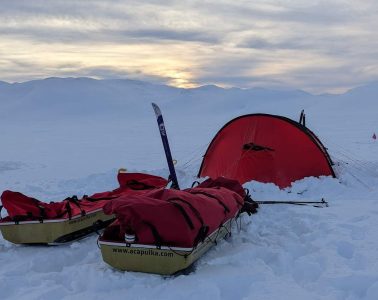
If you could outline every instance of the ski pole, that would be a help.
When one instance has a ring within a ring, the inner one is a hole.
[[[329,206],[327,201],[325,201],[322,197],[322,200],[320,201],[255,201],[256,203],[264,205],[267,204],[284,204],[301,205],[311,205],[315,207],[327,207]],[[315,205],[318,204],[320,205]]]

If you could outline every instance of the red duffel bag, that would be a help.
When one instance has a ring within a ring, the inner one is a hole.
[[[139,195],[124,195],[107,203],[103,209],[106,214],[115,214],[117,220],[105,230],[101,240],[118,241],[125,241],[125,236],[135,236],[135,243],[160,246],[191,247],[195,246],[230,219],[236,216],[244,204],[245,193],[241,185],[237,181],[219,178],[215,180],[208,179],[197,187],[180,191],[176,190],[163,188]]]

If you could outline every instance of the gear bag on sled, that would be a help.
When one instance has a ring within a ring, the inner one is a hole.
[[[4,191],[1,197],[2,204],[9,214],[0,220],[0,229],[5,239],[11,242],[19,244],[34,244],[38,243],[53,244],[58,244],[81,238],[91,233],[108,225],[114,220],[114,216],[104,214],[103,207],[109,200],[113,200],[123,195],[132,194],[141,194],[167,185],[168,181],[160,177],[147,174],[137,173],[130,173],[118,172],[118,180],[120,187],[112,191],[97,193],[91,196],[83,196],[80,200],[75,196],[69,197],[59,202],[53,202],[47,203],[22,194],[22,193],[10,191]]]
[[[109,201],[104,207],[104,213],[116,216],[116,221],[107,227],[99,239],[99,243],[104,261],[116,268],[123,270],[136,271],[161,274],[173,274],[188,267],[199,258],[218,240],[231,233],[231,226],[240,213],[244,205],[245,192],[239,182],[222,178],[214,179],[209,179],[194,188],[179,190],[161,188],[138,195],[124,195],[114,200]]]

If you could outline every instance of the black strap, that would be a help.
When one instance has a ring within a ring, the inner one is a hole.
[[[171,198],[166,201],[172,202],[170,201],[179,201],[184,203],[189,207],[200,222],[203,227],[204,223],[204,222],[202,217],[199,211],[189,202],[181,198],[177,197],[173,198]]]
[[[218,203],[223,207],[224,211],[224,213],[225,215],[230,212],[230,211],[229,207],[220,200],[220,199],[213,195],[202,191],[190,191],[191,194],[199,194],[204,195],[210,198],[217,200]]]
[[[72,202],[73,203],[79,208],[81,212],[81,216],[85,216],[86,214],[85,210],[83,209],[82,208],[76,195],[71,196],[73,197],[69,197],[64,200],[68,200],[68,202]]]
[[[68,214],[69,219],[71,220],[72,216],[72,209],[68,200],[65,205],[65,210],[61,210],[63,211],[61,213],[56,215],[55,218],[61,218],[66,214]]]
[[[196,237],[194,240],[194,246],[197,246],[198,243],[204,241],[208,234],[209,230],[209,226],[201,226],[201,228],[200,228]]]
[[[185,210],[181,205],[176,202],[172,201],[172,202],[168,200],[169,202],[177,208],[178,208],[191,230],[195,229],[194,228],[194,226],[192,222],[192,221]]]
[[[150,229],[152,233],[152,234],[154,237],[156,246],[159,248],[160,248],[163,242],[163,241],[155,226],[148,222],[144,221],[143,223],[147,225]]]
[[[199,211],[189,202],[181,198],[175,197],[177,198],[171,198],[166,201],[180,201],[184,203],[189,206],[189,207],[195,215],[200,222],[201,224],[201,226],[198,231],[197,235],[194,240],[194,244],[195,246],[200,242],[202,242],[206,237],[209,231],[209,226],[205,225],[202,217]]]
[[[85,195],[84,194],[83,199],[87,200],[91,202],[94,202],[102,200],[110,200],[115,199],[120,197],[120,195],[114,196],[102,197],[94,198],[87,196],[89,195]]]
[[[72,211],[69,201],[67,201],[66,204],[66,211],[62,213],[64,215],[67,211],[70,221],[72,217]]]
[[[46,218],[45,207],[41,205],[42,202],[34,198],[31,198],[31,199],[37,207],[39,210],[39,216],[37,217],[36,218],[42,223],[45,218]],[[32,218],[35,217],[31,213],[27,212],[28,216]]]

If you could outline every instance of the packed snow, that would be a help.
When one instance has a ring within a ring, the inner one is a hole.
[[[308,125],[320,138],[328,149],[336,165],[337,178],[304,178],[283,191],[272,184],[253,182],[245,184],[255,200],[328,200],[329,208],[316,208],[308,206],[270,205],[261,206],[257,215],[243,217],[241,230],[234,229],[232,237],[220,243],[201,258],[189,274],[165,277],[157,275],[118,271],[103,263],[95,235],[66,245],[53,247],[13,245],[0,237],[0,299],[268,299],[378,299],[378,141],[372,138],[374,132],[378,133],[378,84],[374,83],[354,89],[343,95],[312,95],[302,91],[254,89],[224,89],[214,86],[206,86],[194,89],[182,89],[130,80],[97,80],[85,78],[50,78],[22,83],[0,83],[0,190],[15,190],[45,201],[58,201],[72,195],[81,195],[117,188],[116,175],[118,168],[125,167],[130,171],[145,172],[167,177],[168,171],[151,103],[158,102],[163,112],[174,158],[178,160],[177,171],[181,187],[189,187],[196,177],[202,157],[211,139],[226,122],[239,115],[251,113],[272,113],[298,119],[301,110],[305,109]]]

